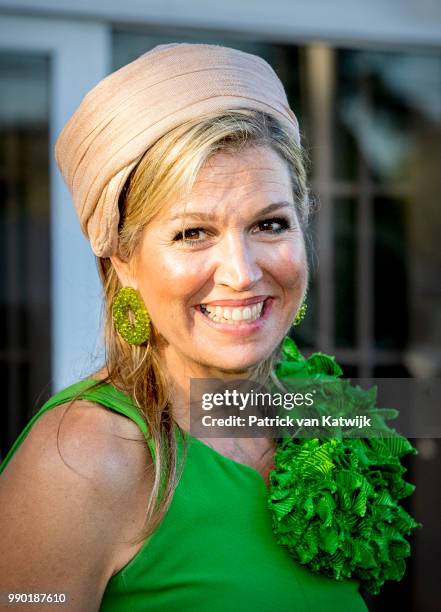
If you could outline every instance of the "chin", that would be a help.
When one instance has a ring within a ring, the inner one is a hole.
[[[222,360],[208,359],[204,360],[206,365],[212,369],[217,370],[221,373],[242,375],[247,374],[252,374],[251,370],[253,370],[270,356],[271,351],[262,352],[261,356],[256,354],[255,350],[252,355],[251,354],[240,356],[231,354],[231,358],[224,356]]]

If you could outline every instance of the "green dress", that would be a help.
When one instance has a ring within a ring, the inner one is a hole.
[[[291,558],[285,548],[277,543],[273,534],[267,501],[268,491],[262,476],[252,468],[226,457],[187,433],[188,449],[184,469],[169,509],[162,522],[127,565],[110,579],[105,590],[100,610],[104,612],[322,612],[359,612],[367,610],[355,580],[338,581],[312,572]],[[0,467],[1,472],[30,430],[34,422],[46,411],[73,398],[81,391],[80,398],[98,403],[133,420],[146,436],[146,425],[128,396],[108,384],[87,392],[92,381],[83,380],[61,391],[48,400],[21,433]],[[182,443],[177,435],[178,453],[182,453]]]

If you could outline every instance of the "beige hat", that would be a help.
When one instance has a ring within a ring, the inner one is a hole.
[[[83,233],[90,241],[94,253],[101,257],[109,257],[117,251],[119,214],[118,203],[120,192],[131,172],[147,149],[166,133],[184,122],[213,111],[243,108],[264,111],[274,116],[291,130],[298,144],[300,140],[297,120],[289,106],[283,85],[270,65],[261,58],[238,50],[216,45],[175,43],[158,46],[105,78],[87,94],[60,134],[55,147],[56,162],[72,195]]]

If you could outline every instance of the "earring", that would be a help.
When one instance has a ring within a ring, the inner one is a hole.
[[[307,304],[305,300],[300,307],[298,311],[292,324],[295,326],[299,325],[304,318],[306,313],[307,308]]]
[[[115,327],[123,339],[131,345],[141,345],[149,339],[151,330],[150,319],[149,315],[140,295],[136,290],[130,287],[122,287],[116,294],[112,303],[112,316]],[[129,316],[130,310],[132,314],[134,321],[132,322]]]

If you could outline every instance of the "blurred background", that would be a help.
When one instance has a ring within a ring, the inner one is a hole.
[[[223,44],[260,55],[273,66],[286,87],[291,105],[298,117],[310,162],[309,174],[315,211],[310,228],[311,281],[307,316],[293,336],[306,355],[315,350],[334,354],[348,377],[440,377],[441,364],[441,4],[434,0],[399,0],[360,2],[337,0],[333,2],[227,0],[213,7],[198,0],[160,2],[36,0],[0,2],[0,383],[3,396],[0,417],[0,457],[4,455],[30,416],[53,392],[98,368],[102,355],[99,335],[100,291],[94,259],[78,225],[70,198],[56,167],[52,147],[59,132],[86,92],[102,78],[158,44],[170,42],[203,42]],[[386,586],[381,597],[366,597],[370,610],[384,610],[395,604],[401,611],[441,610],[437,565],[441,541],[440,439],[414,440],[420,454],[407,462],[408,478],[418,486],[406,508],[425,526],[413,537],[413,553],[403,582]]]

